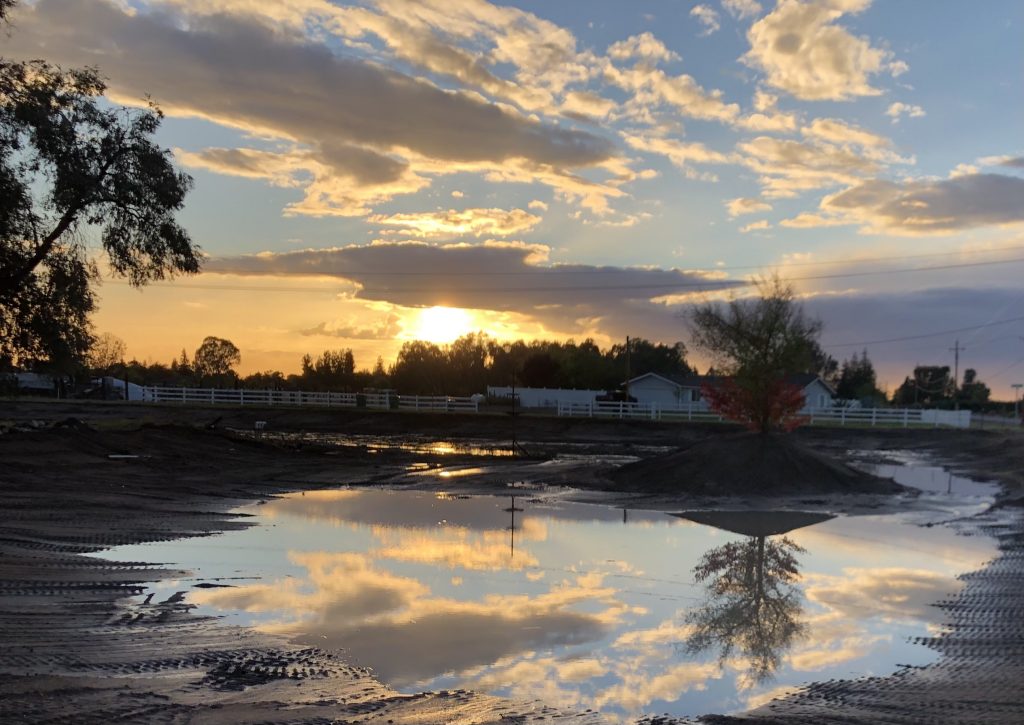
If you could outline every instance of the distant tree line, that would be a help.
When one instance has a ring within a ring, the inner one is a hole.
[[[697,373],[687,360],[687,347],[681,342],[667,344],[636,338],[602,349],[592,339],[560,341],[543,340],[504,342],[480,333],[466,335],[445,346],[420,340],[405,342],[390,366],[379,356],[371,367],[359,368],[352,349],[342,348],[301,356],[298,374],[269,370],[242,376],[236,372],[242,353],[229,339],[207,336],[191,355],[185,350],[168,363],[126,360],[126,345],[119,337],[106,333],[95,338],[81,367],[63,370],[82,380],[107,375],[144,385],[353,392],[369,388],[392,389],[405,394],[432,395],[468,395],[485,391],[488,386],[516,386],[605,390],[619,390],[627,378],[651,372],[675,378]],[[838,363],[813,341],[788,364],[789,371],[817,373],[836,390],[838,399],[857,402],[866,407],[890,404],[900,406],[977,408],[989,404],[990,390],[973,369],[967,369],[959,386],[953,379],[948,366],[917,366],[890,398],[878,387],[876,373],[866,350]],[[728,373],[728,367],[711,368],[708,374]],[[45,373],[46,366],[34,368]]]

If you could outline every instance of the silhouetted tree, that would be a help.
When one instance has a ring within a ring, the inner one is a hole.
[[[83,360],[92,341],[87,320],[95,305],[93,286],[99,273],[86,248],[90,236],[96,232],[111,270],[137,286],[178,273],[194,273],[200,268],[198,249],[175,220],[192,180],[174,168],[170,152],[151,142],[163,116],[155,105],[143,110],[112,107],[100,99],[106,88],[96,69],[64,70],[42,61],[16,62],[0,60],[0,359],[21,364],[47,359],[59,365]]]
[[[855,353],[847,360],[843,362],[842,369],[836,386],[838,398],[846,400],[868,401],[872,404],[884,399],[884,395],[877,387],[877,380],[875,371],[865,349],[859,356]]]
[[[908,376],[894,393],[893,398],[893,404],[901,405],[942,406],[950,403],[955,393],[956,387],[955,381],[951,378],[949,366],[915,366],[912,378]]]
[[[970,406],[976,406],[989,402],[990,391],[989,387],[984,383],[977,379],[977,374],[976,370],[972,368],[967,368],[964,373],[963,382],[958,393],[958,397],[961,403]]]
[[[127,347],[122,339],[110,333],[105,333],[95,338],[90,347],[87,358],[87,364],[95,373],[108,374],[115,366],[124,362]]]
[[[193,362],[195,374],[203,381],[208,383],[223,384],[234,381],[236,377],[233,367],[241,362],[240,350],[229,340],[208,335],[194,353]]]
[[[559,388],[559,375],[561,366],[550,352],[536,352],[529,355],[523,364],[520,377],[523,385],[531,387],[546,388]]]

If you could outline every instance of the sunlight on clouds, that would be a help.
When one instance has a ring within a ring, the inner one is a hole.
[[[375,215],[368,218],[370,222],[393,228],[396,234],[433,238],[438,237],[473,236],[479,237],[484,235],[505,236],[527,232],[541,221],[540,217],[519,209],[472,208],[459,211],[454,209],[434,212],[400,213],[389,215]]]
[[[775,10],[752,25],[747,35],[751,47],[743,59],[749,66],[762,70],[768,84],[804,100],[845,100],[858,96],[876,96],[883,92],[869,84],[869,77],[887,71],[901,73],[906,71],[906,63],[892,63],[892,53],[872,46],[868,40],[853,35],[835,22],[845,15],[860,13],[870,6],[872,0],[779,0]]]

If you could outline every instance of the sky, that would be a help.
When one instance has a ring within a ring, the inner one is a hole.
[[[229,338],[242,350],[242,373],[270,369],[296,372],[302,354],[351,347],[360,368],[391,361],[404,341],[419,338],[441,343],[475,330],[500,338],[593,339],[603,347],[637,335],[661,342],[689,341],[687,311],[694,303],[752,294],[751,278],[777,273],[792,284],[808,310],[824,322],[823,347],[840,361],[865,348],[890,392],[918,364],[953,365],[953,346],[960,345],[960,370],[970,367],[1005,400],[1024,374],[1024,162],[1021,39],[1024,5],[1017,1],[736,0],[493,4],[482,0],[374,0],[353,4],[320,0],[36,0],[16,8],[2,54],[101,69],[111,103],[140,106],[153,99],[167,115],[157,137],[196,182],[179,217],[206,256],[202,274],[137,290],[112,277],[103,284],[94,327],[125,339],[130,357],[166,362],[210,335]]]

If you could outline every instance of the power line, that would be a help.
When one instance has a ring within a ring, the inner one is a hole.
[[[977,325],[914,335],[883,339],[855,342],[829,344],[823,345],[828,348],[851,347],[884,344],[937,337],[986,328],[994,326],[1024,321],[1024,315],[1013,318],[985,323]]]

